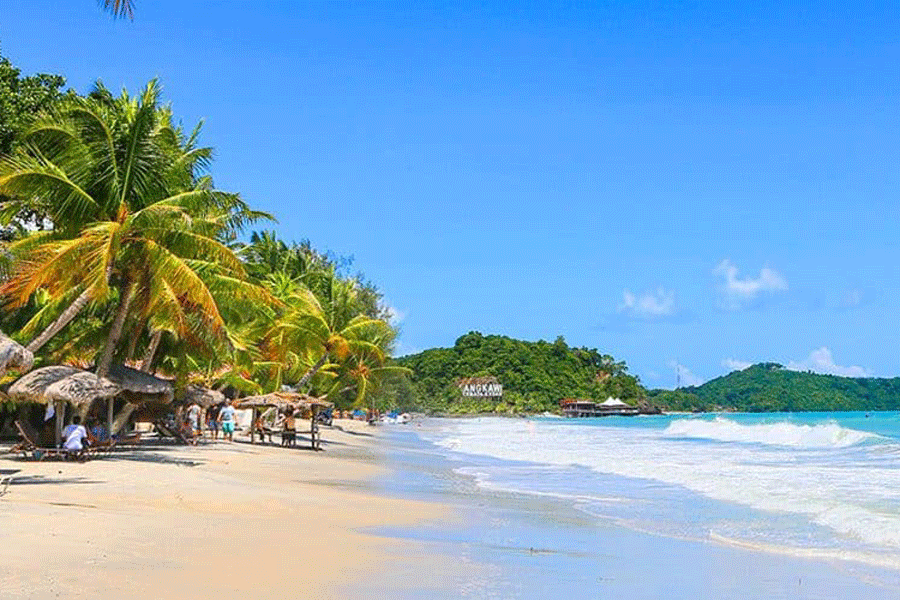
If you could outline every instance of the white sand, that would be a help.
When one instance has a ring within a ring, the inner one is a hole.
[[[367,482],[381,469],[372,460],[372,438],[325,429],[326,453],[221,442],[204,446],[153,449],[81,463],[16,461],[0,458],[0,473],[18,472],[8,494],[0,500],[0,597],[7,599],[94,598],[134,596],[177,600],[184,598],[345,598],[364,585],[366,576],[395,561],[422,561],[408,572],[432,568],[425,553],[417,553],[414,543],[384,539],[359,531],[367,527],[411,524],[441,516],[438,505],[380,497],[369,490]]]

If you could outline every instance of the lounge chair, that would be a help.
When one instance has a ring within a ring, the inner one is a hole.
[[[29,454],[35,459],[40,461],[50,459],[68,459],[83,460],[96,452],[92,452],[90,448],[79,450],[72,450],[50,447],[42,447],[34,441],[38,437],[32,432],[28,431],[26,427],[20,421],[15,421],[15,425],[23,441],[19,444],[10,449],[10,452],[22,453],[24,458],[28,458]]]
[[[195,445],[197,442],[196,437],[186,435],[171,423],[161,419],[153,422],[153,424],[158,434],[163,437],[170,437],[189,445]]]

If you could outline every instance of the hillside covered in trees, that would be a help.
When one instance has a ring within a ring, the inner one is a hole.
[[[632,402],[642,399],[645,393],[637,378],[629,374],[625,364],[594,349],[569,347],[561,336],[554,342],[529,342],[496,335],[484,335],[474,332],[459,337],[452,348],[437,348],[397,359],[398,364],[411,370],[411,381],[403,396],[409,408],[430,412],[454,414],[557,411],[559,399],[569,397],[603,399],[613,396]],[[504,386],[504,394],[501,400],[464,398],[457,384],[461,378],[493,376]]]
[[[712,380],[699,386],[682,388],[678,390],[653,390],[647,395],[650,401],[666,410],[694,410],[701,411],[728,410],[740,412],[882,410],[900,410],[900,378],[850,378],[789,370],[776,363],[761,363]]]

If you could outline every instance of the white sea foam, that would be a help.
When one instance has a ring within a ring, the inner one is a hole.
[[[808,425],[786,422],[746,424],[723,418],[714,420],[678,419],[665,428],[579,424],[569,422],[496,419],[461,420],[453,423],[433,441],[451,451],[547,465],[585,467],[599,473],[659,482],[687,489],[708,498],[772,513],[772,518],[760,518],[763,526],[786,514],[809,527],[832,532],[825,546],[832,549],[854,549],[853,556],[881,555],[879,562],[900,563],[900,472],[893,453],[883,451],[897,445],[895,441],[830,422]],[[558,489],[546,490],[579,497],[595,495],[586,489],[567,490],[565,479],[552,482]],[[533,492],[528,478],[518,475],[510,482],[522,491]],[[600,497],[616,496],[619,490],[595,490]],[[509,481],[493,482],[494,487],[509,487]]]
[[[690,438],[729,442],[751,443],[809,449],[840,448],[852,446],[863,442],[881,438],[875,434],[842,427],[834,422],[810,425],[804,424],[796,424],[784,421],[770,423],[742,424],[720,416],[713,420],[697,419],[680,419],[672,422],[664,431],[665,435],[675,438]]]

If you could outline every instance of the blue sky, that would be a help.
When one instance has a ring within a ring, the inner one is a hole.
[[[380,286],[402,321],[401,352],[448,345],[469,330],[551,340],[562,334],[570,344],[595,347],[621,358],[651,387],[708,379],[749,362],[766,360],[844,374],[900,375],[900,266],[898,262],[900,162],[900,19],[896,5],[806,7],[764,2],[340,3],[137,0],[135,21],[113,21],[90,0],[4,0],[0,24],[0,50],[25,72],[59,72],[80,92],[100,77],[109,87],[135,89],[158,75],[177,114],[189,125],[205,118],[204,141],[218,150],[213,173],[219,187],[240,192],[254,205],[277,214],[279,234],[355,258],[355,265]]]

